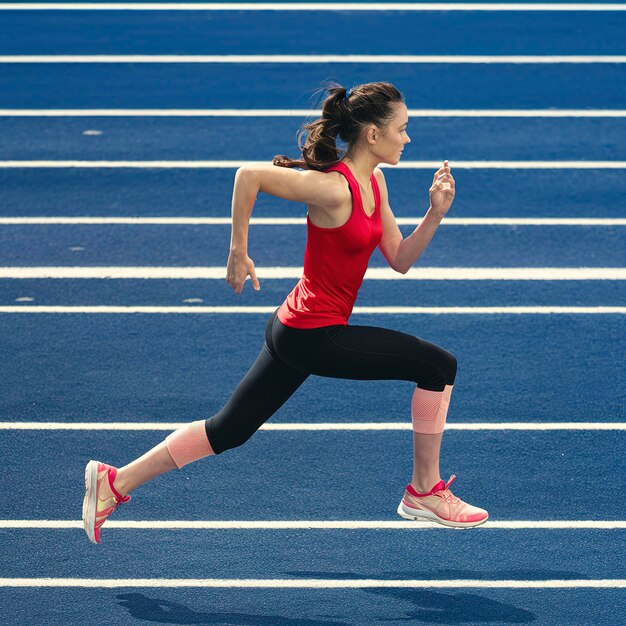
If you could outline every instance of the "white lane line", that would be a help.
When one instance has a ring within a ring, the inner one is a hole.
[[[91,217],[87,216],[75,217],[0,217],[0,225],[227,225],[231,226],[231,217]],[[441,222],[441,226],[507,226],[511,225],[522,226],[626,226],[626,218],[469,218],[461,218],[447,217]],[[270,225],[274,226],[297,225],[306,225],[307,221],[305,217],[253,217],[249,220],[251,225]],[[416,225],[422,222],[421,218],[408,218],[396,217],[396,222],[400,225]]]
[[[366,271],[365,280],[561,280],[626,280],[626,268],[616,267],[574,267],[570,268],[558,267],[513,267],[509,268],[489,267],[413,267],[405,274],[399,273],[388,267],[371,267]],[[98,267],[71,266],[63,267],[27,267],[7,266],[0,268],[0,279],[175,279],[225,280],[225,267],[154,267],[148,266],[134,267],[130,266]],[[259,267],[255,269],[259,279],[300,279],[303,271],[302,267]]]
[[[413,580],[361,579],[357,580],[335,579],[170,579],[157,578],[143,579],[131,578],[121,579],[105,578],[99,579],[77,578],[0,578],[0,587],[72,587],[95,588],[126,588],[130,587],[153,588],[253,588],[322,589],[403,588],[536,588],[541,589],[554,588],[558,589],[571,588],[626,588],[626,579],[540,580]]]
[[[108,306],[104,305],[88,306],[80,306],[9,305],[0,307],[0,314],[171,314],[213,314],[272,314],[277,306],[244,306],[240,307],[218,306]],[[497,314],[516,315],[552,315],[556,314],[579,315],[626,315],[626,307],[612,306],[580,307],[533,306],[493,307],[376,307],[358,306],[353,309],[354,314],[392,315],[493,315]]]
[[[374,2],[338,3],[321,3],[309,2],[288,4],[284,3],[244,3],[238,2],[224,3],[112,3],[0,3],[0,10],[86,10],[107,11],[111,10],[142,11],[326,11],[378,11],[382,12],[399,11],[516,11],[524,12],[533,11],[626,11],[626,5],[603,3],[565,3],[561,4],[549,3],[505,3],[501,4],[493,3],[380,3]]]
[[[69,160],[6,160],[0,162],[0,168],[86,168],[167,169],[234,169],[247,165],[268,165],[270,161],[222,160],[174,161],[92,161]],[[456,169],[520,169],[524,170],[567,169],[626,169],[626,161],[454,161],[451,166]],[[438,169],[441,165],[441,161],[405,161],[393,166],[381,163],[380,167],[386,169]]]
[[[400,64],[621,64],[626,62],[626,55],[507,55],[503,56],[491,55],[364,55],[360,54],[334,55],[299,55],[295,54],[257,55],[251,54],[245,55],[109,55],[0,55],[0,63],[7,64],[66,64],[129,63],[138,64],[262,64]]]
[[[0,117],[263,117],[321,117],[321,110],[305,109],[0,109]],[[621,118],[626,117],[626,110],[464,110],[414,110],[408,109],[409,117],[418,118],[438,117],[451,118]]]
[[[339,520],[327,521],[314,520],[280,521],[197,521],[175,520],[115,521],[107,520],[107,530],[114,529],[132,530],[136,529],[157,530],[273,530],[309,529],[314,530],[415,530],[438,529],[449,530],[444,526],[432,522]],[[547,521],[488,521],[480,527],[484,529],[529,530],[565,530],[626,529],[626,521],[610,520],[597,521],[591,520],[573,521],[569,520]],[[82,529],[83,525],[81,520],[0,520],[0,529]]]
[[[0,422],[0,430],[67,430],[108,431],[173,431],[186,424],[187,422],[78,422],[21,422]],[[626,422],[552,422],[458,423],[446,422],[445,431],[484,431],[488,430],[537,431],[587,430],[598,431],[626,431]],[[406,431],[411,430],[410,420],[401,422],[313,423],[265,423],[259,429],[266,431]]]

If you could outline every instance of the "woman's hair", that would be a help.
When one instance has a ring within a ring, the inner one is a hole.
[[[344,87],[334,84],[323,89],[329,93],[322,105],[322,117],[314,121],[304,124],[298,133],[298,145],[302,153],[303,160],[294,160],[282,155],[274,156],[273,165],[284,167],[298,167],[306,169],[323,170],[337,163],[345,153],[340,151],[336,144],[337,135],[347,144],[349,149],[359,137],[363,127],[373,124],[382,129],[390,122],[395,113],[394,104],[405,101],[401,92],[388,82],[375,82],[361,85],[353,88],[349,91]],[[302,146],[302,139],[305,134],[307,138]]]

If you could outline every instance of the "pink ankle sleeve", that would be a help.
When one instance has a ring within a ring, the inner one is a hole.
[[[415,388],[412,399],[411,409],[412,421],[412,428],[414,432],[426,434],[436,434],[444,431],[445,424],[451,396],[453,385],[446,385],[442,392],[431,391],[419,388]]]
[[[168,451],[179,469],[192,462],[213,454],[214,452],[206,434],[205,427],[205,420],[199,420],[186,425],[178,429],[172,433],[165,439]]]

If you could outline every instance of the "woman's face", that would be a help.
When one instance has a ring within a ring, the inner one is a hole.
[[[406,105],[402,102],[395,104],[396,111],[394,116],[387,126],[376,134],[376,143],[370,147],[371,151],[379,158],[381,162],[394,165],[399,162],[405,145],[411,141],[407,133],[408,115],[408,111]]]

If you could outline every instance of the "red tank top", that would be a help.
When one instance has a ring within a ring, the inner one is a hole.
[[[365,213],[358,183],[346,163],[339,162],[324,172],[338,171],[346,177],[352,194],[352,212],[346,223],[336,228],[324,228],[315,226],[307,214],[307,240],[304,258],[304,269],[302,277],[278,310],[277,315],[280,321],[287,326],[305,329],[334,325],[346,325],[352,310],[372,253],[382,239],[382,224],[380,210],[380,194],[376,178],[372,174],[371,181],[375,202],[375,211],[370,217]]]

